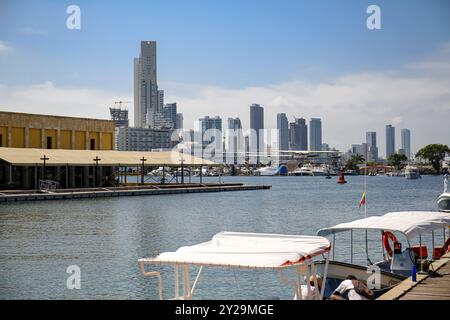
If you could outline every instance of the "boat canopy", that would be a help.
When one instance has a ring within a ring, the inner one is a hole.
[[[394,232],[399,232],[405,235],[407,239],[411,239],[416,236],[442,228],[450,225],[450,213],[430,211],[404,211],[400,212],[391,212],[381,216],[373,216],[363,219],[361,219],[346,223],[342,223],[329,228],[320,229],[316,234],[320,236],[325,236],[336,233],[357,229],[387,230]]]
[[[165,252],[153,258],[147,258],[139,259],[139,262],[144,263],[188,264],[192,265],[213,266],[236,268],[269,268],[273,269],[284,268],[302,263],[313,258],[313,257],[324,253],[330,251],[330,243],[327,238],[316,236],[290,235],[234,232],[220,232],[209,241],[195,245],[182,247],[174,252]]]

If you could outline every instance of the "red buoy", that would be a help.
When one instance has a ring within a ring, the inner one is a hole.
[[[346,181],[344,176],[344,172],[341,171],[339,174],[338,180],[337,183],[342,184],[347,183],[347,181]]]

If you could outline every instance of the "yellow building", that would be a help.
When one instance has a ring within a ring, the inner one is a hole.
[[[91,150],[114,150],[114,136],[115,126],[114,122],[110,120],[106,120],[82,118],[44,115],[9,112],[4,112],[0,111],[0,147],[27,148],[50,149],[68,149]]]
[[[115,123],[111,120],[106,120],[21,113],[0,111],[0,148],[24,148],[47,149],[92,150],[114,150],[114,143]],[[94,166],[83,166],[61,165],[44,167],[41,163],[37,163],[33,166],[14,166],[1,161],[0,166],[0,184],[6,188],[38,188],[39,180],[53,180],[59,182],[62,187],[86,187],[98,185],[95,178],[99,179],[105,175],[110,175],[115,168],[105,167],[94,170]]]

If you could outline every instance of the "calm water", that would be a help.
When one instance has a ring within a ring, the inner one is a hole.
[[[335,176],[331,181],[321,177],[224,177],[222,181],[268,184],[273,186],[271,190],[182,195],[174,195],[18,203],[0,205],[0,299],[153,299],[157,298],[155,281],[144,278],[140,272],[137,261],[141,257],[153,256],[162,251],[172,251],[183,245],[189,245],[208,240],[216,233],[224,230],[294,234],[314,234],[320,228],[363,217],[365,211],[356,209],[363,189],[363,177],[346,177],[349,182],[345,185],[337,185]],[[379,176],[367,178],[368,215],[377,215],[396,210],[436,210],[436,200],[442,189],[442,177],[425,176],[419,180]],[[290,287],[280,286],[278,274],[268,271],[258,272],[205,269],[196,292],[196,298],[209,298],[252,299],[278,296],[289,299],[293,296]],[[78,265],[81,269],[81,290],[68,290],[66,286],[67,277],[66,268],[70,265]],[[343,234],[336,237],[336,258],[348,260],[350,238]],[[165,297],[173,296],[172,269],[156,267],[153,269],[164,271]],[[371,239],[370,248],[374,260],[382,254],[378,233],[369,235]],[[355,245],[356,260],[364,265],[362,245]],[[355,243],[362,238],[362,234],[355,234]],[[217,182],[219,178],[208,178],[207,180]]]

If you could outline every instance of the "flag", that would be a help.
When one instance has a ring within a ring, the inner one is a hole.
[[[357,208],[359,208],[363,205],[365,205],[366,201],[366,192],[363,192],[361,199],[359,203],[359,207]]]

